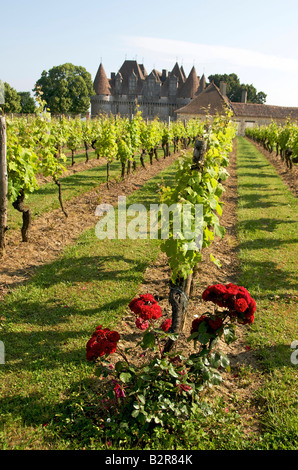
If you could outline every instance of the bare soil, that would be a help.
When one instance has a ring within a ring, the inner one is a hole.
[[[137,190],[149,180],[171,165],[180,156],[179,152],[168,157],[153,161],[153,165],[147,164],[146,168],[140,167],[134,172],[126,176],[123,180],[110,182],[110,189],[107,189],[106,183],[100,184],[99,187],[64,203],[68,217],[66,218],[60,208],[44,214],[33,220],[30,229],[29,242],[25,243],[21,241],[21,235],[19,230],[8,231],[6,238],[6,254],[0,265],[0,300],[7,293],[10,288],[17,286],[30,279],[36,267],[49,262],[57,258],[67,245],[73,244],[82,232],[95,226],[98,220],[94,213],[98,204],[106,203],[115,205],[118,201],[118,196],[128,195]],[[86,164],[78,164],[77,168],[86,168]],[[99,161],[89,161],[90,167]]]

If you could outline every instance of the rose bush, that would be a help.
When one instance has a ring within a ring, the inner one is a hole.
[[[86,352],[87,360],[90,361],[94,360],[100,357],[114,353],[117,349],[117,343],[121,337],[118,332],[109,330],[108,328],[102,329],[102,324],[96,328],[96,330],[92,335],[86,346]]]
[[[172,419],[186,419],[190,416],[193,405],[200,402],[200,392],[207,386],[220,385],[222,378],[222,371],[229,368],[229,358],[224,354],[214,349],[220,337],[228,344],[236,340],[235,324],[252,324],[257,304],[245,288],[231,284],[216,284],[207,288],[202,295],[203,300],[215,304],[212,310],[193,320],[188,341],[194,341],[194,351],[186,357],[182,351],[163,352],[163,346],[168,339],[177,340],[179,335],[171,332],[171,318],[161,320],[162,310],[152,294],[145,294],[133,299],[128,305],[135,317],[136,327],[142,331],[142,338],[135,346],[141,348],[140,354],[133,347],[133,360],[128,360],[129,349],[122,350],[119,346],[120,335],[116,332],[99,326],[87,343],[87,360],[96,362],[98,375],[106,378],[112,385],[108,395],[111,403],[117,404],[110,412],[117,427],[117,432],[122,428],[124,433],[133,429],[147,430],[158,425],[164,426]],[[115,364],[110,364],[109,355],[116,353],[121,357]]]
[[[251,297],[248,291],[242,286],[238,286],[231,283],[226,285],[218,284],[210,286],[203,292],[202,296],[203,300],[212,302],[218,306],[223,307],[228,311],[230,316],[236,318],[239,323],[245,324],[249,324],[253,323],[256,306],[255,300]]]

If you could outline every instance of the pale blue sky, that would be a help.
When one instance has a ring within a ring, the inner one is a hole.
[[[68,62],[85,67],[91,73],[93,80],[101,60],[108,76],[119,69],[125,59],[136,59],[144,65],[148,73],[154,68],[171,70],[177,60],[187,75],[194,64],[199,76],[217,73],[236,73],[242,83],[253,83],[257,90],[267,92],[267,104],[271,104],[298,107],[298,0],[251,0],[244,2],[233,0],[187,0],[153,0],[145,2],[132,0],[122,1],[117,0],[101,1],[53,0],[45,2],[41,0],[0,0],[1,44],[0,49],[0,79],[7,82],[19,91],[31,91],[43,70]]]

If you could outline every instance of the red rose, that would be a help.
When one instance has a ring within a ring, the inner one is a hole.
[[[147,321],[145,321],[141,318],[139,317],[137,318],[135,323],[136,323],[137,328],[139,328],[139,329],[144,331],[145,330],[149,327],[149,322]]]
[[[214,331],[219,329],[222,325],[223,323],[223,319],[221,317],[217,316],[213,319],[210,319],[209,321],[209,325]]]
[[[223,299],[227,292],[227,290],[225,286],[221,284],[217,284],[215,285],[210,286],[203,292],[202,296],[203,300],[207,301],[211,301],[219,306],[224,306],[224,304]]]
[[[226,285],[226,290],[227,294],[231,296],[235,296],[237,295],[239,291],[239,287],[238,286],[231,283],[230,283]]]
[[[253,315],[255,313],[256,309],[256,303],[254,299],[252,297],[251,300],[249,307],[249,312],[247,312],[251,315]]]
[[[125,397],[125,393],[124,391],[119,384],[116,384],[113,390],[114,390],[115,394],[117,398],[123,398]]]
[[[210,286],[203,292],[202,297],[204,301],[211,301],[218,306],[223,307],[229,310],[229,315],[233,317],[237,317],[237,320],[242,323],[252,323],[254,319],[254,315],[256,308],[255,300],[251,297],[248,291],[242,286],[238,286],[231,283],[225,285],[217,284]],[[209,322],[209,326],[215,328],[216,324]]]
[[[162,313],[161,308],[151,294],[146,294],[138,296],[140,298],[135,298],[130,302],[129,307],[136,315],[144,320],[157,319],[161,317]]]
[[[156,303],[156,304],[149,305],[145,305],[143,306],[139,315],[142,319],[146,320],[153,319],[157,319],[161,317],[162,315],[161,307]]]
[[[207,287],[209,288],[205,289],[202,295],[203,300],[208,301],[210,297],[211,293],[211,287]]]
[[[120,335],[116,331],[112,331],[108,328],[102,329],[101,325],[96,328],[96,329],[87,343],[86,348],[86,356],[88,361],[91,361],[106,354],[110,354],[114,353],[117,349],[117,343],[120,339]]]
[[[167,319],[161,324],[160,328],[165,332],[167,332],[169,329],[172,323],[172,320],[171,319]]]
[[[197,332],[200,324],[205,321],[208,321],[208,318],[206,316],[202,315],[202,316],[193,320],[192,325],[191,334],[194,334],[192,333]]]
[[[107,339],[112,342],[118,342],[120,338],[120,336],[118,332],[114,331],[109,331],[107,335]]]
[[[219,295],[221,294],[225,294],[227,291],[227,286],[225,286],[222,284],[217,284],[213,286],[214,291]]]
[[[248,306],[248,305],[245,299],[243,298],[238,298],[240,299],[236,299],[234,305],[234,309],[238,312],[245,312],[247,310]]]

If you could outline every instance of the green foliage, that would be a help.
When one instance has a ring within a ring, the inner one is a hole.
[[[36,82],[34,90],[35,92],[39,87],[43,90],[44,98],[52,114],[83,114],[88,111],[90,103],[90,97],[94,94],[93,85],[90,73],[82,66],[76,66],[70,63],[66,63],[62,65],[55,66],[48,71],[43,71],[40,79]]]
[[[26,114],[35,113],[36,109],[36,106],[34,98],[30,96],[30,92],[18,92],[18,94],[20,97],[20,102],[21,108],[20,112]]]
[[[21,97],[16,90],[12,87],[6,82],[4,82],[4,103],[1,107],[4,111],[6,113],[20,113],[22,109],[21,104]]]
[[[107,401],[106,412],[102,415],[103,419],[109,423],[105,428],[105,434],[107,439],[128,441],[132,442],[136,439],[148,439],[162,431],[179,432],[177,426],[186,426],[196,410],[204,410],[206,406],[202,399],[202,392],[207,388],[214,388],[222,383],[222,371],[231,369],[228,357],[223,353],[215,349],[220,338],[229,345],[232,341],[236,340],[234,321],[227,314],[222,313],[222,324],[216,329],[211,330],[208,326],[208,321],[213,318],[214,313],[208,313],[204,317],[206,321],[202,322],[197,330],[188,337],[188,341],[194,341],[194,352],[186,354],[178,350],[166,353],[162,350],[164,342],[169,338],[176,342],[178,335],[162,329],[156,325],[156,320],[149,320],[149,325],[142,335],[141,339],[133,348],[133,356],[140,359],[134,362],[127,358],[132,348],[121,349],[119,343],[115,354],[119,356],[120,360],[111,361],[108,354],[101,356],[96,364],[96,376],[106,379]]]
[[[208,78],[210,82],[214,82],[216,86],[220,87],[221,80],[227,84],[227,97],[233,102],[241,102],[242,91],[247,90],[247,102],[253,103],[257,103],[262,104],[266,102],[266,95],[263,91],[259,92],[256,89],[252,84],[241,84],[239,78],[234,72],[230,74],[218,74],[210,75]]]
[[[278,124],[273,120],[269,125],[255,126],[252,128],[248,128],[244,131],[246,136],[261,144],[267,150],[272,153],[275,148],[276,154],[281,156],[282,160],[286,160],[287,166],[291,169],[294,162],[298,162],[298,128],[297,124],[289,119],[283,126]]]
[[[65,141],[65,121],[62,121],[56,125],[52,123],[49,113],[43,111],[45,104],[40,95],[37,99],[39,106],[39,112],[34,120],[33,118],[28,125],[27,119],[7,120],[7,158],[8,180],[8,197],[12,202],[15,201],[20,193],[24,193],[25,197],[30,193],[39,188],[36,176],[40,173],[46,176],[51,176],[56,180],[65,170],[63,163],[64,157],[60,153],[60,158],[57,158],[57,153]]]
[[[201,240],[201,249],[210,246],[215,236],[224,237],[225,229],[219,224],[219,217],[222,213],[222,206],[220,199],[223,189],[220,179],[224,180],[227,176],[225,168],[228,164],[228,155],[232,148],[232,141],[235,136],[235,127],[227,117],[216,117],[208,131],[204,131],[204,126],[200,127],[201,138],[207,140],[208,147],[203,166],[199,168],[193,165],[192,157],[184,153],[182,157],[178,159],[174,186],[162,188],[161,202],[169,207],[174,205],[180,214],[181,219],[180,228],[185,220],[184,207],[190,207],[190,217],[188,230],[178,230],[174,225],[173,218],[170,219],[170,232],[166,240],[162,243],[161,248],[167,255],[172,274],[172,281],[175,282],[178,277],[185,279],[192,273],[194,268],[201,260],[201,253],[197,243],[198,230],[202,230],[204,240]],[[203,205],[203,226],[196,227],[196,205]],[[176,135],[182,128],[177,126]],[[213,256],[212,261],[219,263]],[[163,212],[160,219],[163,221]]]
[[[82,143],[83,136],[81,120],[77,118],[72,121],[70,127],[69,125],[68,138],[66,144],[69,149],[73,152],[74,152],[79,148]]]
[[[24,140],[24,136],[22,133],[26,128],[26,124],[23,120],[18,122],[20,128],[16,129],[13,122],[7,119],[7,161],[8,183],[8,199],[15,202],[22,189],[26,195],[39,187],[37,182],[36,175],[39,166],[38,157],[35,150],[33,137],[31,133],[28,136],[28,140],[26,145],[23,144]]]
[[[118,152],[117,137],[117,129],[114,118],[113,117],[109,118],[104,118],[101,124],[101,132],[96,142],[96,148],[100,155],[110,161],[115,160],[117,156]]]

